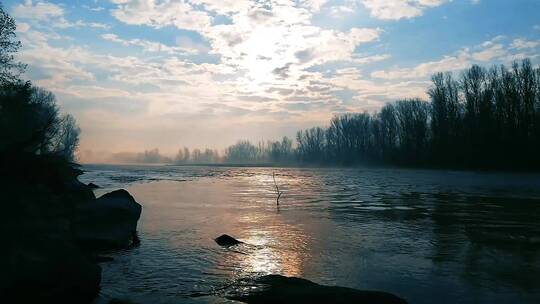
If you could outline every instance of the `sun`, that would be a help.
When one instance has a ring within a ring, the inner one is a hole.
[[[273,26],[271,27],[258,27],[251,32],[249,37],[240,45],[238,50],[241,55],[241,65],[246,71],[246,77],[256,85],[273,82],[277,75],[273,72],[278,68],[284,66],[290,58],[288,58],[287,53],[283,46],[287,44],[283,41],[287,36],[285,27]]]

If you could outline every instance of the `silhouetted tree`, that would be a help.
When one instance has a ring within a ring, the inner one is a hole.
[[[29,82],[25,83],[7,83],[3,85],[0,94],[0,154],[11,157],[21,154],[57,155],[71,161],[75,159],[75,152],[78,145],[80,131],[72,115],[60,116],[56,103],[56,99],[52,93],[40,88],[32,87]]]
[[[315,127],[304,131],[297,131],[297,154],[300,161],[320,163],[324,161],[326,157],[326,134],[325,130],[319,127]]]
[[[459,101],[459,86],[458,82],[454,80],[451,73],[438,73],[432,76],[432,85],[427,92],[431,99],[431,134],[432,160],[437,164],[444,164],[455,163],[455,159],[460,157],[460,155],[452,151],[452,147],[459,142],[461,118],[461,107]]]
[[[293,161],[293,157],[292,140],[285,136],[281,141],[269,142],[267,146],[269,150],[268,154],[270,158],[266,160],[276,163],[287,163]]]
[[[248,141],[240,141],[233,145],[227,148],[225,152],[225,161],[232,163],[253,163],[257,161],[257,147],[256,147]]]
[[[399,130],[399,126],[397,121],[396,116],[395,108],[393,104],[386,104],[378,115],[379,127],[379,133],[375,134],[375,139],[381,144],[377,145],[381,148],[380,155],[380,161],[387,163],[392,164],[396,163],[397,159],[398,138]]]
[[[174,162],[177,164],[181,164],[185,163],[184,157],[184,153],[183,149],[179,149],[174,159]]]
[[[189,148],[185,147],[184,146],[184,151],[183,155],[184,163],[185,163],[189,162],[191,158],[191,154]]]
[[[401,157],[401,163],[409,165],[419,164],[426,160],[428,143],[428,124],[429,106],[426,102],[416,99],[411,100],[406,100],[395,102],[396,116],[399,127],[398,138],[399,146],[399,150]]]
[[[17,40],[15,32],[16,28],[15,20],[5,12],[0,2],[0,85],[3,85],[7,83],[17,82],[21,73],[25,70],[25,65],[14,60],[14,54],[21,48],[21,42]]]
[[[80,129],[77,125],[74,117],[68,114],[62,117],[60,121],[60,125],[58,133],[54,140],[53,147],[53,153],[61,156],[66,159],[70,161],[75,161],[75,153],[78,146],[79,141]]]

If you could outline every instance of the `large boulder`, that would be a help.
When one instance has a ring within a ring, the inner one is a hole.
[[[95,200],[83,203],[78,206],[75,218],[74,229],[76,240],[83,246],[99,249],[110,248],[123,248],[134,244],[137,240],[136,236],[137,222],[139,220],[142,208],[126,190],[121,189],[106,194]]]
[[[294,277],[287,277],[279,275],[267,275],[249,281],[244,285],[249,288],[242,288],[241,284],[231,292],[225,296],[230,299],[251,304],[268,303],[280,303],[284,304],[289,303],[337,303],[380,304],[407,304],[405,300],[389,293],[377,291],[366,291],[343,287],[319,285],[308,280]]]

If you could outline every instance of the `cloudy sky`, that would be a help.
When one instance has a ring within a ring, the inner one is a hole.
[[[256,140],[276,139],[283,135],[293,136],[297,129],[325,124],[336,113],[355,111],[375,111],[387,102],[404,97],[425,97],[431,73],[438,71],[458,71],[474,63],[489,65],[529,57],[537,65],[540,61],[540,0],[283,0],[261,1],[235,0],[125,0],[13,1],[3,1],[3,5],[18,22],[18,35],[24,46],[18,58],[29,65],[26,78],[56,94],[63,111],[73,113],[82,128],[81,150],[108,151],[138,151],[156,147],[169,154],[181,146],[222,148],[241,138]]]

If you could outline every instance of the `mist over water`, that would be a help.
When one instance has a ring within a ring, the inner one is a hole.
[[[219,296],[190,297],[198,293],[217,292],[237,279],[271,273],[302,277],[324,284],[387,291],[403,297],[411,303],[460,303],[537,303],[540,299],[540,261],[540,175],[392,169],[302,169],[87,165],[82,180],[94,182],[104,187],[97,194],[120,188],[127,188],[144,209],[139,226],[140,246],[127,251],[111,253],[115,261],[103,264],[102,300],[119,296],[146,303],[227,303]],[[222,249],[212,240],[225,232],[247,243],[234,250]],[[283,195],[277,210],[272,175],[274,171]]]

